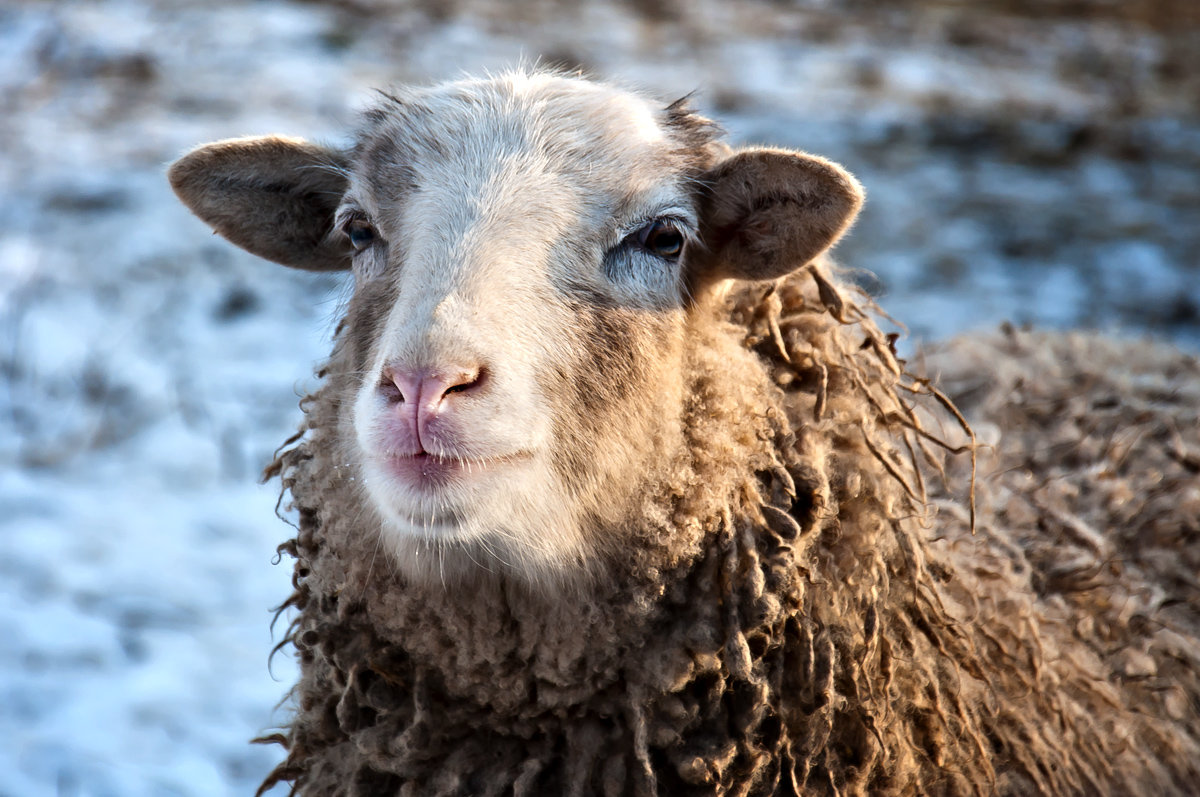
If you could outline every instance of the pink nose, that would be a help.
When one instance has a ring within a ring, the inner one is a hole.
[[[388,366],[383,369],[380,391],[391,404],[395,405],[420,450],[428,450],[426,444],[430,439],[430,425],[435,418],[447,412],[454,403],[455,396],[478,390],[482,384],[486,373],[482,366],[461,364],[440,368],[408,369],[401,366]]]

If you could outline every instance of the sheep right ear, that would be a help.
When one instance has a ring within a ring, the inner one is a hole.
[[[333,216],[348,185],[346,155],[294,138],[270,136],[227,140],[201,146],[174,162],[168,172],[168,180],[180,200],[226,239],[256,255],[290,267],[318,271],[349,269],[352,250],[344,236],[333,228]]]
[[[849,173],[833,162],[806,153],[777,149],[754,149],[737,152],[721,162],[702,178],[707,187],[700,205],[700,243],[695,252],[689,252],[688,267],[694,285],[709,283],[725,278],[752,280],[776,279],[802,267],[834,244],[851,225],[863,201],[863,189]]]

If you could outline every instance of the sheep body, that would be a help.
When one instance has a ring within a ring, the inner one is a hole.
[[[876,407],[896,398],[896,374],[861,338],[880,340],[869,321],[847,326],[833,318],[807,273],[773,290],[747,289],[730,306],[744,347],[740,356],[716,337],[697,368],[692,431],[710,444],[668,481],[669,501],[646,523],[647,544],[620,578],[589,600],[557,602],[508,582],[468,595],[407,587],[373,561],[370,537],[343,520],[355,515],[329,474],[338,387],[331,383],[311,401],[306,439],[277,462],[301,514],[301,534],[286,548],[298,557],[297,620],[290,635],[304,664],[287,760],[273,777],[294,778],[307,793],[430,794],[1147,793],[1189,793],[1198,762],[1197,532],[1200,506],[1195,475],[1200,377],[1196,360],[1147,343],[1130,351],[1098,338],[1023,335],[960,341],[934,360],[977,422],[1014,430],[981,455],[979,532],[972,536],[963,499],[969,475],[951,473],[951,488],[933,496],[940,509],[929,528],[891,471],[918,483],[902,439],[921,444],[902,422],[882,423]],[[707,485],[728,485],[732,462],[755,463],[739,471],[741,501],[705,494]],[[1125,428],[1128,436],[1108,457],[1119,470],[1103,475],[1104,459],[1086,451]],[[1109,497],[1073,513],[1074,497],[1107,478]],[[1044,445],[1060,422],[1074,438]],[[1020,373],[1030,394],[1023,402],[1010,392]],[[774,344],[774,323],[788,344],[789,363]],[[1088,412],[1090,402],[1113,401],[1105,415]],[[765,373],[784,386],[778,395],[763,386]],[[1090,380],[1106,385],[1080,395],[1075,386]],[[1058,404],[1074,406],[1071,422],[1061,419]],[[1138,376],[1130,362],[1153,363]],[[1031,485],[1030,466],[1046,479]]]
[[[930,363],[983,430],[1004,429],[981,448],[947,396],[899,361],[864,300],[842,285],[822,254],[848,226],[862,198],[854,179],[821,158],[771,149],[734,153],[680,103],[653,112],[640,99],[583,81],[537,74],[466,83],[385,100],[348,156],[285,138],[222,142],[184,157],[170,173],[179,196],[228,238],[266,257],[301,268],[354,268],[356,284],[301,429],[272,465],[299,516],[297,536],[280,548],[297,557],[288,636],[302,664],[285,759],[268,779],[312,795],[989,794],[1187,793],[1200,775],[1197,461],[1196,360],[1146,345],[1150,370],[1116,366],[1129,356],[1102,340],[1020,336],[960,341]],[[478,409],[502,407],[555,430],[537,489],[457,491],[449,523],[413,521],[428,506],[369,466],[373,444],[409,445],[411,434],[384,424],[409,411],[418,459],[445,468],[470,461],[442,455],[482,428],[497,440],[514,431]],[[411,364],[494,339],[497,347],[454,376],[440,417],[410,396]],[[472,417],[441,438],[419,425]],[[594,217],[632,219],[596,235]],[[500,299],[470,303],[493,283]],[[504,321],[511,308],[536,334]]]

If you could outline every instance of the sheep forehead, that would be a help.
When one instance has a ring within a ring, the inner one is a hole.
[[[687,168],[690,142],[679,140],[663,111],[643,97],[600,83],[543,73],[516,73],[490,80],[464,81],[390,96],[368,115],[368,126],[361,137],[354,194],[363,196],[364,203],[382,208],[397,203],[411,189],[456,183],[461,191],[506,171],[511,181],[520,183],[519,175],[540,172],[617,202],[647,191],[652,184],[665,182]]]

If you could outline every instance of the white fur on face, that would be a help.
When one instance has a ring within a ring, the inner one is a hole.
[[[537,579],[586,564],[591,552],[580,494],[607,483],[605,473],[588,475],[586,484],[572,483],[556,428],[591,420],[568,416],[578,410],[546,387],[566,383],[571,370],[594,366],[577,330],[580,303],[632,309],[679,321],[682,316],[682,284],[677,261],[661,258],[628,244],[640,228],[665,217],[691,236],[697,225],[689,188],[669,156],[674,146],[646,101],[608,87],[549,75],[526,75],[419,91],[369,134],[365,151],[389,153],[381,169],[364,154],[341,212],[360,214],[375,226],[379,241],[358,256],[356,270],[361,280],[385,280],[391,302],[352,411],[365,488],[398,564],[415,577],[501,567]],[[434,478],[413,477],[413,463],[396,464],[411,452],[412,441],[400,427],[396,399],[380,388],[387,368],[415,373],[461,366],[480,369],[485,376],[474,389],[448,395],[418,446],[440,462]],[[669,420],[678,412],[667,406],[660,413]],[[628,469],[628,460],[606,466]]]

